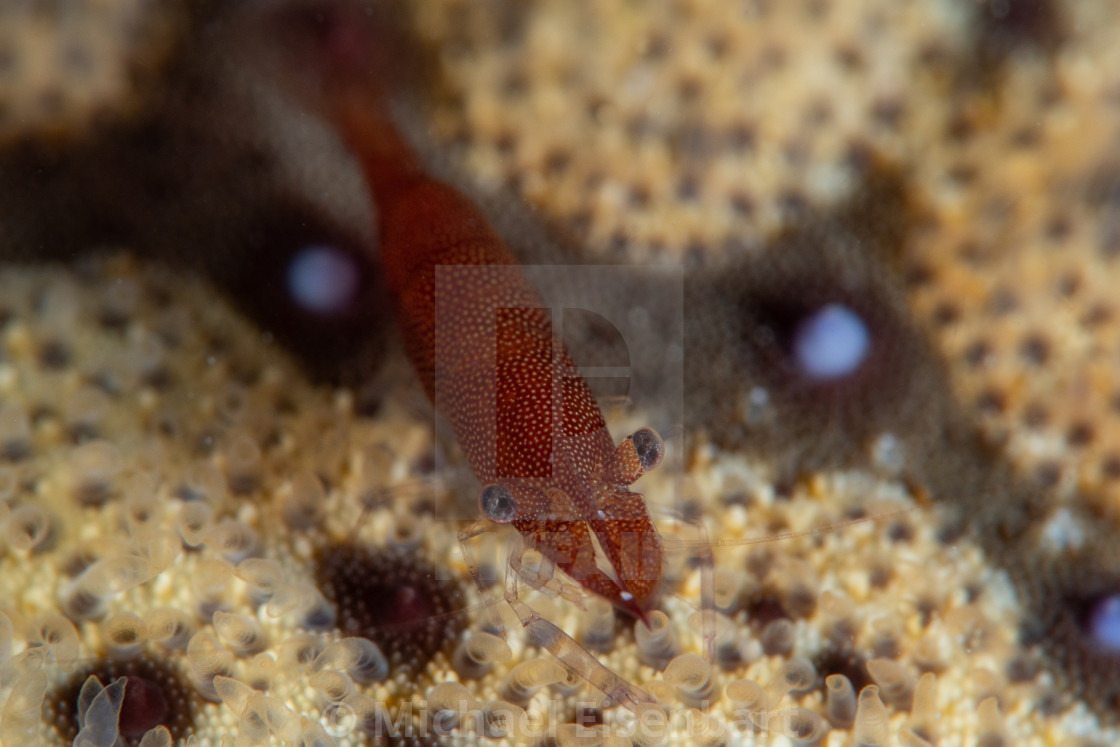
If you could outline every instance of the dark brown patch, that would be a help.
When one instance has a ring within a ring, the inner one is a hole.
[[[840,674],[848,678],[857,693],[868,685],[873,683],[866,667],[866,659],[849,647],[833,647],[827,649],[812,660],[823,686],[824,679],[831,674]]]
[[[369,260],[370,252],[355,238],[301,207],[278,205],[274,216],[246,236],[239,251],[207,258],[208,272],[223,288],[234,302],[282,345],[292,352],[312,377],[331,382],[359,382],[367,378],[383,354],[386,337],[393,324],[392,311],[377,268]],[[332,247],[352,259],[358,278],[358,288],[349,305],[329,314],[317,313],[302,307],[294,301],[289,290],[288,266],[302,250],[315,245]]]
[[[1011,568],[1025,594],[1028,611],[1021,624],[1020,639],[1024,646],[1037,645],[1056,666],[1052,668],[1059,689],[1063,688],[1084,701],[1112,723],[1120,713],[1120,649],[1097,637],[1093,625],[1094,614],[1103,601],[1114,597],[1120,589],[1120,561],[1114,549],[1114,538],[1105,538],[1102,545],[1096,545],[1052,559],[1044,556],[1028,556]]]
[[[962,62],[958,75],[963,88],[979,88],[983,90],[996,90],[1002,82],[1005,71],[1017,55],[1053,55],[1069,36],[1061,3],[1051,0],[985,0],[970,4],[973,20],[973,30],[971,51]]]
[[[315,575],[319,588],[337,610],[337,626],[344,634],[369,638],[380,647],[394,671],[421,672],[435,654],[452,646],[466,623],[461,612],[464,605],[463,592],[458,582],[441,577],[445,574],[412,552],[353,544],[342,544],[322,551],[316,561]]]
[[[78,710],[78,696],[87,678],[95,675],[104,687],[121,677],[127,678],[119,723],[125,746],[135,747],[147,731],[160,725],[166,726],[174,741],[184,740],[194,732],[195,719],[203,699],[181,673],[169,665],[146,655],[130,661],[102,660],[81,667],[48,692],[43,707],[42,720],[54,727],[57,736],[68,743],[74,740],[80,729]]]

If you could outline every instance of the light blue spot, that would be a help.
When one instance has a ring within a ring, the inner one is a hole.
[[[359,285],[360,273],[354,258],[335,248],[323,245],[312,245],[301,250],[291,259],[287,274],[288,289],[294,301],[308,311],[319,314],[336,314],[348,309],[355,299]]]
[[[1112,595],[1101,600],[1094,609],[1090,621],[1090,632],[1097,642],[1115,652],[1120,652],[1120,595]]]
[[[807,375],[815,379],[828,380],[851,375],[864,361],[870,348],[870,333],[864,320],[848,307],[838,303],[829,303],[819,309],[803,321],[796,331],[793,343],[794,357],[799,368]]]

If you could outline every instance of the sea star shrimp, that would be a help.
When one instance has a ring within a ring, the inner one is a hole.
[[[646,623],[659,595],[663,546],[641,496],[626,487],[660,462],[665,448],[659,436],[649,427],[636,431],[615,447],[594,397],[552,329],[549,313],[482,212],[454,188],[428,176],[389,118],[377,81],[358,79],[344,72],[328,86],[327,115],[358,159],[378,208],[381,262],[413,364],[430,399],[449,422],[473,470],[484,486],[479,495],[480,514],[490,522],[513,525],[524,543],[579,584]],[[598,663],[570,637],[519,599],[517,589],[522,550],[512,556],[505,595],[520,620],[550,651],[601,690],[629,708],[654,699]],[[482,584],[466,543],[489,526],[484,520],[459,533],[472,574]],[[355,54],[356,41],[340,30],[340,38],[327,40],[339,57]],[[598,567],[596,541],[610,564],[610,573]]]

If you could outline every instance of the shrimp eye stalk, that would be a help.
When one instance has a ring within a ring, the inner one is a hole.
[[[509,489],[498,483],[485,486],[480,492],[478,501],[480,512],[484,518],[496,523],[503,524],[511,522],[516,516],[517,509],[515,500]]]
[[[605,466],[602,476],[604,480],[623,486],[631,485],[647,471],[656,467],[662,460],[664,453],[664,445],[659,435],[652,429],[647,427],[638,430],[620,443]]]

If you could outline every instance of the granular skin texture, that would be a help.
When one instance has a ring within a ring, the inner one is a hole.
[[[1119,465],[1115,379],[1117,199],[1115,12],[1105,3],[743,3],[731,13],[717,3],[437,2],[398,12],[394,20],[428,77],[400,82],[398,120],[429,168],[478,200],[515,255],[528,262],[682,263],[685,271],[684,439],[666,441],[682,477],[642,485],[652,506],[688,506],[716,542],[717,607],[729,624],[715,681],[770,683],[794,656],[814,662],[819,681],[777,706],[827,713],[824,676],[843,673],[858,690],[874,682],[867,663],[882,658],[935,678],[940,743],[1107,744],[1117,741],[1117,653],[1092,637],[1091,610],[1116,590]],[[287,55],[249,32],[267,8],[210,4],[202,22],[150,16],[170,28],[197,30],[145,63],[161,87],[84,88],[60,67],[55,108],[29,78],[10,99],[30,115],[0,122],[0,521],[4,522],[0,590],[17,654],[30,650],[37,621],[57,612],[72,616],[81,667],[99,661],[106,616],[174,608],[209,636],[216,608],[258,621],[272,660],[232,656],[221,670],[314,722],[327,719],[308,656],[346,634],[346,612],[314,572],[324,555],[354,540],[379,552],[398,545],[460,590],[453,631],[493,629],[441,510],[469,517],[475,494],[452,442],[436,433],[389,314],[358,315],[336,325],[285,311],[280,258],[319,238],[365,251],[377,220],[356,168],[327,127],[304,111]],[[822,388],[795,376],[788,338],[822,302],[843,302],[868,323],[873,355],[853,379]],[[386,645],[392,672],[357,692],[389,706],[423,702],[436,684],[457,680],[454,639],[410,667]],[[668,553],[662,605],[685,653],[701,651],[689,614],[699,605],[700,563]],[[328,603],[324,628],[244,580],[242,542],[298,590],[319,589]],[[683,714],[683,698],[640,660],[633,626],[619,622],[602,662]],[[150,577],[106,600],[70,595],[72,582],[98,561],[141,557]],[[251,725],[233,705],[203,702],[174,738],[236,736]],[[547,657],[513,623],[508,632],[513,659],[466,685],[479,702],[496,701],[514,664]],[[323,523],[295,528],[279,518],[298,472],[320,476]],[[529,591],[524,598],[577,637],[591,616],[566,599]],[[183,508],[202,501],[219,521],[236,521],[238,531],[186,543]],[[923,733],[928,722],[880,683],[892,738]],[[605,407],[614,437],[659,419],[656,401],[637,412]],[[200,659],[149,638],[142,648],[184,674]],[[576,702],[596,695],[578,686],[562,692],[561,721],[585,718]],[[67,674],[57,661],[20,666],[48,674],[47,703]],[[63,40],[62,26],[35,19],[24,39]],[[129,59],[135,49],[106,34],[106,60]],[[705,713],[730,722],[737,707],[725,695]],[[606,731],[626,719],[609,707],[592,720]],[[69,741],[45,718],[38,733],[48,744]],[[622,305],[657,315],[656,299],[630,298]],[[825,742],[844,744],[853,732],[836,726]],[[484,570],[500,587],[505,567],[497,560]],[[782,619],[795,623],[791,641],[776,636]],[[128,116],[93,116],[98,101]],[[662,535],[693,535],[665,521]],[[771,736],[737,729],[737,741]],[[111,448],[77,453],[92,440]]]

